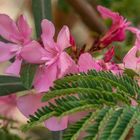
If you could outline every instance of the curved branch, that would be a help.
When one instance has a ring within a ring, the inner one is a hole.
[[[98,15],[97,13],[92,7],[89,3],[84,0],[67,0],[69,3],[74,9],[81,17],[84,23],[91,29],[99,33],[105,32],[106,28],[106,27],[103,23],[101,19]]]

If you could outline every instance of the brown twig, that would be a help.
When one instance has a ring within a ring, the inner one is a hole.
[[[105,32],[106,28],[106,26],[105,26],[95,10],[92,7],[89,3],[84,0],[67,0],[69,3],[74,9],[81,17],[84,23],[91,29],[99,33]]]

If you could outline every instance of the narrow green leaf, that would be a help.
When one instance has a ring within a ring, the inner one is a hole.
[[[53,140],[62,140],[63,132],[64,131],[52,131],[52,136]]]
[[[51,0],[32,0],[32,7],[34,18],[36,31],[37,37],[38,39],[41,33],[41,22],[43,19],[47,19],[51,20],[52,19],[51,4]]]
[[[31,89],[32,87],[32,83],[37,69],[37,65],[29,64],[24,64],[21,70],[21,74],[20,72],[21,78],[21,82],[22,82],[24,87],[27,89]]]
[[[2,75],[0,77],[0,96],[8,95],[13,93],[25,90],[25,89],[22,84],[19,78],[10,76],[6,76]]]

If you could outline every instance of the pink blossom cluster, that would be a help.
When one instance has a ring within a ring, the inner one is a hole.
[[[112,20],[112,24],[110,28],[100,40],[100,47],[107,48],[112,42],[119,41],[125,41],[125,34],[126,30],[130,31],[136,35],[136,41],[134,46],[126,55],[123,60],[123,64],[118,64],[114,63],[112,59],[115,53],[114,46],[105,53],[104,59],[100,60],[95,60],[90,53],[86,52],[81,54],[76,62],[66,51],[68,47],[75,46],[75,42],[71,35],[68,27],[64,25],[58,34],[56,41],[54,39],[55,32],[55,28],[52,22],[46,19],[42,20],[41,24],[42,32],[41,37],[41,41],[38,41],[31,38],[32,31],[23,15],[19,17],[17,23],[13,21],[10,17],[4,14],[0,14],[0,36],[9,42],[0,42],[0,63],[14,58],[14,62],[6,69],[6,73],[10,75],[16,76],[20,76],[20,72],[21,68],[23,62],[39,65],[33,83],[36,93],[30,93],[24,96],[16,97],[14,94],[9,96],[0,97],[0,106],[6,106],[1,110],[0,108],[0,114],[7,115],[8,110],[11,110],[12,106],[16,107],[27,117],[35,112],[39,108],[49,103],[42,103],[41,99],[44,93],[48,91],[50,87],[52,87],[55,80],[64,76],[71,73],[86,72],[91,69],[94,69],[98,71],[105,70],[109,70],[116,74],[121,74],[124,68],[130,68],[139,71],[139,67],[140,57],[135,55],[140,49],[140,31],[136,28],[129,26],[132,24],[123,17],[117,13],[113,12],[106,8],[98,5],[98,10],[101,15],[104,19],[108,18]],[[73,118],[67,116],[59,120],[55,117],[50,118],[49,120],[45,121],[45,126],[52,131],[57,131],[62,130],[66,128],[69,120]]]

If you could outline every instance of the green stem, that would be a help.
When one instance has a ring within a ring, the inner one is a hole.
[[[55,131],[57,132],[53,131],[52,134],[52,136],[53,140],[62,140],[63,132],[64,131]]]

